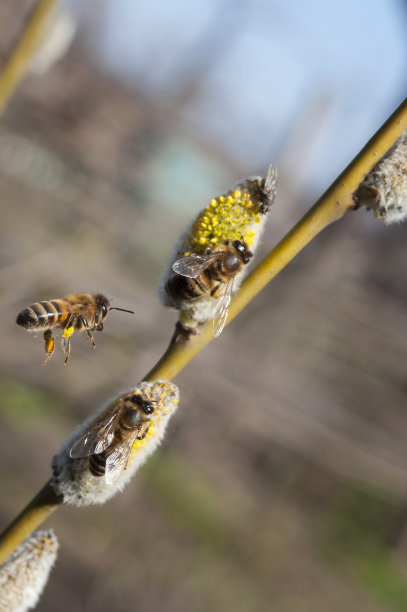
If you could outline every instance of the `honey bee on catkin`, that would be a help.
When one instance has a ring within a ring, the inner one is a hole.
[[[52,475],[51,485],[57,495],[62,496],[64,503],[82,506],[97,503],[102,503],[123,489],[139,468],[156,449],[164,438],[167,426],[179,403],[179,389],[172,383],[161,379],[150,382],[142,382],[113,399],[107,406],[103,406],[69,435],[52,461]]]
[[[173,265],[174,274],[170,276],[166,283],[165,288],[172,300],[181,302],[190,301],[207,300],[213,297],[216,301],[212,312],[215,337],[219,336],[225,325],[233,290],[234,279],[241,271],[244,265],[248,263],[252,255],[245,242],[237,239],[231,243],[227,240],[223,245],[216,246],[213,250],[209,249],[204,255],[192,255],[176,260]]]
[[[199,326],[212,318],[215,337],[220,335],[226,323],[232,295],[238,288],[259,241],[266,217],[275,198],[277,174],[275,167],[271,165],[265,178],[255,177],[243,180],[226,193],[211,201],[194,221],[189,229],[182,237],[179,245],[162,280],[160,295],[165,305],[180,310],[180,326],[188,331],[197,331]]]
[[[145,438],[149,430],[151,416],[154,412],[156,402],[152,401],[144,391],[135,391],[124,396],[118,404],[117,409],[75,441],[70,450],[70,458],[77,458],[89,457],[89,470],[96,477],[105,475],[106,483],[110,484],[118,479],[122,471],[126,469],[128,461],[134,442]]]
[[[65,365],[68,361],[71,348],[70,339],[75,330],[79,332],[85,332],[92,345],[95,349],[93,331],[103,331],[103,324],[110,310],[119,310],[134,314],[133,311],[110,306],[110,300],[100,293],[95,294],[79,293],[70,295],[62,299],[55,299],[37,302],[32,304],[20,312],[15,322],[30,332],[43,332],[45,343],[46,358],[44,364],[48,362],[54,352],[55,342],[52,330],[57,329],[63,329],[62,340],[62,346],[65,356]]]

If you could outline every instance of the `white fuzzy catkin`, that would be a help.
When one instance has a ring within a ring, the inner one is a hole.
[[[355,195],[357,203],[373,210],[376,218],[388,224],[404,221],[407,217],[407,129],[384,157],[378,162],[359,187]]]
[[[122,490],[137,470],[156,449],[162,440],[169,420],[179,403],[179,391],[175,384],[165,381],[156,381],[152,383],[142,382],[117,398],[106,407],[99,411],[97,417],[93,416],[80,425],[64,442],[58,454],[54,457],[52,465],[53,473],[52,485],[56,493],[63,496],[64,503],[80,506],[103,503],[118,492]],[[151,423],[148,433],[144,439],[135,441],[126,467],[115,482],[107,483],[104,476],[94,476],[89,469],[89,457],[71,459],[70,450],[74,442],[78,439],[97,423],[102,421],[116,410],[118,405],[127,394],[136,391],[143,391],[151,401],[156,402],[154,413],[151,417]]]
[[[40,44],[31,60],[30,66],[30,70],[37,74],[43,74],[47,71],[66,54],[77,31],[77,21],[72,13],[68,12],[63,2],[56,2],[49,14],[42,35],[42,39]]]
[[[35,607],[41,595],[47,581],[50,571],[56,560],[59,543],[53,531],[37,531],[32,533],[11,555],[0,567],[0,612],[24,612]]]

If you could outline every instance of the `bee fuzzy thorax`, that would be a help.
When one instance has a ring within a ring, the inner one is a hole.
[[[58,454],[54,457],[52,465],[53,473],[52,485],[56,493],[63,496],[64,503],[79,506],[99,503],[103,503],[124,487],[138,469],[154,451],[162,441],[169,419],[177,407],[179,400],[178,386],[166,381],[156,381],[152,383],[143,382],[115,399],[95,416],[91,417],[77,428],[64,442]],[[110,481],[104,473],[106,469],[106,461],[113,456],[113,451],[121,452],[123,448],[118,441],[123,435],[124,441],[127,435],[126,424],[130,430],[133,425],[130,408],[131,404],[142,416],[133,419],[137,430],[137,437],[131,437],[128,457],[125,464],[116,474],[114,481]],[[104,445],[97,449],[98,443],[94,433],[99,427],[106,432]],[[95,438],[93,447],[88,447],[93,434]],[[87,447],[89,456],[84,456]]]

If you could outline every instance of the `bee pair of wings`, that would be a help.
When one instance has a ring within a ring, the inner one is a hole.
[[[113,414],[108,416],[105,420],[95,426],[88,431],[73,444],[70,450],[70,457],[74,459],[100,454],[112,444],[114,437],[114,432],[119,409],[117,409]],[[116,481],[119,477],[122,471],[126,468],[133,444],[139,432],[138,428],[124,441],[117,445],[113,452],[106,458],[105,475],[106,484],[110,484]]]
[[[172,267],[173,271],[182,276],[193,278],[198,278],[207,268],[218,260],[224,253],[218,252],[201,255],[196,254],[181,258],[175,261]],[[233,290],[234,277],[232,277],[220,287],[216,305],[213,314],[214,337],[218,337],[223,330],[226,323]]]

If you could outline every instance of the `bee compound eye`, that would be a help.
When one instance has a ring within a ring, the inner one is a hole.
[[[145,414],[152,414],[155,409],[155,405],[154,407],[155,402],[153,402],[147,399],[145,399],[140,395],[136,393],[128,399],[130,401],[138,406],[142,409]]]
[[[105,303],[102,303],[101,306],[101,310],[102,318],[105,318],[107,316],[108,312],[108,311],[107,307]]]
[[[236,249],[240,253],[244,264],[247,264],[252,256],[252,254],[245,243],[239,240],[234,240],[233,244]]]
[[[150,402],[143,402],[142,407],[143,411],[147,414],[152,414],[154,411],[154,407],[152,403]]]

